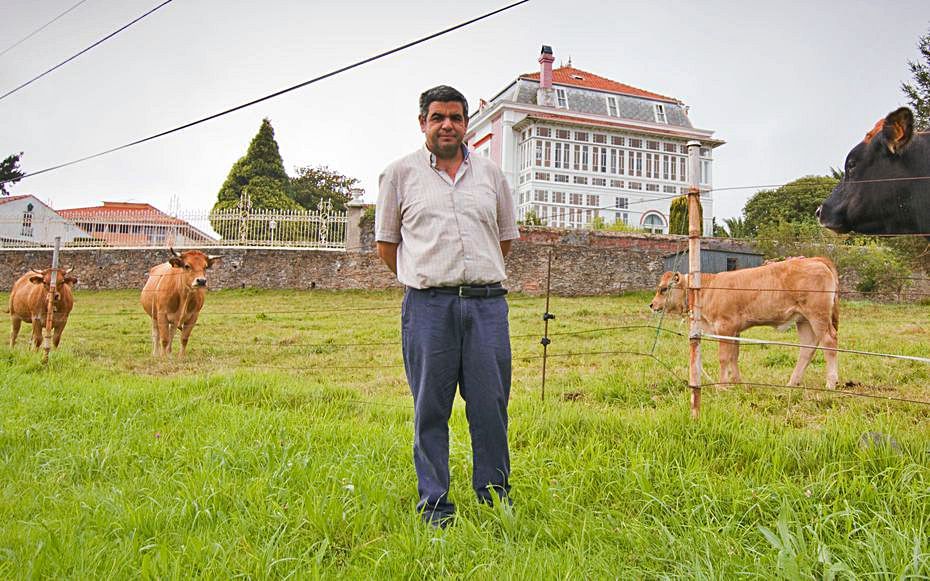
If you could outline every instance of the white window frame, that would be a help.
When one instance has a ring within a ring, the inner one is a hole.
[[[655,119],[657,123],[668,124],[666,110],[665,112],[664,104],[658,103],[654,103],[654,113]]]
[[[666,229],[668,225],[666,220],[659,212],[648,212],[643,217],[641,224],[643,229],[649,232],[661,234],[665,233]],[[654,217],[658,219],[658,232],[656,229],[656,224],[647,224],[647,220]]]
[[[618,117],[619,113],[618,104],[616,98],[612,96],[606,96],[607,105],[608,111],[608,116]]]
[[[557,103],[557,107],[564,109],[569,109],[567,99],[567,95],[565,89],[556,89]]]

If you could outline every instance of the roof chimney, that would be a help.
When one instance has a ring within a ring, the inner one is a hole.
[[[540,64],[540,83],[537,92],[537,104],[543,106],[556,106],[554,91],[552,87],[552,64],[555,60],[551,46],[543,45],[541,49],[541,53],[538,61]]]
[[[541,51],[538,61],[540,64],[540,87],[545,89],[552,88],[552,63],[555,61],[551,46],[543,45]]]

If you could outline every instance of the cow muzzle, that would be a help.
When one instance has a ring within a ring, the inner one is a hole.
[[[207,279],[205,278],[196,278],[193,284],[194,287],[199,288],[206,287],[207,285]]]

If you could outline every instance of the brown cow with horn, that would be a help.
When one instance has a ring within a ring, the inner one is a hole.
[[[12,329],[9,347],[13,348],[23,321],[32,324],[32,348],[38,350],[42,342],[42,331],[46,324],[49,295],[51,291],[51,281],[52,269],[38,270],[34,269],[19,278],[14,284],[11,291],[8,310],[12,321]],[[52,343],[56,349],[59,345],[62,333],[74,304],[72,286],[78,282],[77,278],[69,276],[73,269],[57,269],[55,296],[53,300],[52,326],[53,330]]]
[[[164,356],[170,353],[175,331],[181,329],[181,349],[179,355],[184,357],[190,336],[195,325],[204,302],[207,283],[206,272],[221,256],[209,256],[198,250],[191,250],[178,254],[174,249],[169,247],[172,257],[166,262],[150,269],[148,279],[142,291],[141,304],[152,320],[152,332],[153,356],[160,355]]]

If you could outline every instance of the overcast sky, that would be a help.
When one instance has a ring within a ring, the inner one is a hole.
[[[898,86],[909,77],[906,61],[918,59],[917,40],[930,29],[930,1],[904,0],[892,4],[871,1],[791,2],[533,0],[522,6],[424,44],[263,103],[155,141],[22,181],[13,187],[13,194],[32,193],[59,209],[116,201],[148,202],[167,211],[176,197],[184,209],[209,209],[232,164],[242,156],[264,117],[271,119],[286,168],[293,175],[295,167],[324,165],[359,179],[369,201],[376,198],[378,175],[386,164],[423,143],[416,119],[418,93],[439,83],[457,86],[475,106],[479,98],[490,98],[521,74],[537,71],[540,45],[552,45],[556,60],[614,80],[684,100],[696,127],[712,130],[727,143],[715,151],[714,186],[721,187],[782,183],[807,174],[822,174],[841,166],[847,152],[879,118],[906,102]],[[34,171],[141,138],[268,94],[508,4],[506,0],[368,2],[176,0],[115,37],[17,93],[0,101],[0,158],[23,150],[22,169]],[[161,0],[89,0],[0,59],[0,95],[57,63],[159,4]],[[0,51],[74,4],[76,0],[0,0]],[[753,190],[715,193],[717,218],[737,215]]]

